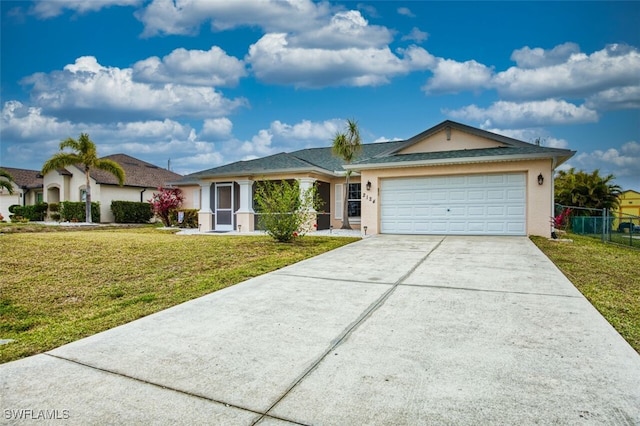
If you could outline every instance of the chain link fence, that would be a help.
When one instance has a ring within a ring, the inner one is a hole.
[[[604,242],[624,245],[633,247],[640,248],[640,216],[637,216],[621,213],[613,215],[606,209],[596,209],[556,204],[553,222],[556,229],[564,230],[577,234],[597,238]]]

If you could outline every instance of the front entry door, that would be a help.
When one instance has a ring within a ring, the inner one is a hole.
[[[220,231],[233,231],[233,183],[225,183],[223,184],[216,184],[216,198],[215,202],[216,206],[215,213],[215,230]]]

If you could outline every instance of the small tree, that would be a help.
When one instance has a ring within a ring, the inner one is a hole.
[[[279,182],[269,181],[258,182],[254,199],[259,213],[258,219],[260,227],[276,240],[280,242],[291,242],[294,238],[305,235],[311,228],[310,224],[315,218],[315,210],[322,206],[315,186],[301,192],[298,181],[289,182],[284,180]]]
[[[341,158],[347,165],[351,163],[361,149],[361,139],[358,126],[356,120],[347,120],[345,132],[337,132],[332,141],[332,151],[334,155]],[[345,186],[343,192],[343,206],[342,229],[351,229],[348,216],[348,200],[349,186],[351,171],[347,170],[345,178]]]
[[[180,208],[184,200],[183,192],[178,188],[158,188],[158,192],[153,194],[152,198],[148,200],[152,205],[153,211],[161,220],[163,224],[167,227],[171,226],[171,214],[176,210]]]
[[[555,202],[567,206],[572,206],[596,209],[615,209],[619,204],[619,197],[621,190],[620,186],[613,183],[615,179],[614,175],[600,176],[599,170],[595,170],[590,174],[583,171],[576,171],[573,167],[572,169],[559,171],[555,179]]]

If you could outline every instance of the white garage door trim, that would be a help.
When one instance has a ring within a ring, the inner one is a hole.
[[[407,234],[472,235],[526,235],[526,173],[506,173],[504,174],[484,174],[398,178],[381,179],[380,195],[381,233]]]

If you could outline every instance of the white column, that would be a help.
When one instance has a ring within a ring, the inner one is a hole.
[[[312,188],[316,181],[316,179],[312,178],[300,178],[298,179],[299,185],[300,195],[302,199],[302,197],[305,192]],[[310,211],[315,212],[315,208],[313,206],[310,210]]]
[[[252,186],[254,181],[247,179],[245,180],[237,180],[236,183],[240,186],[239,202],[240,204],[236,213],[236,223],[238,232],[250,232],[254,231],[254,220],[253,199]]]
[[[199,230],[202,232],[208,232],[213,230],[213,213],[211,210],[211,198],[210,194],[211,190],[211,182],[200,182],[201,190],[201,207],[198,213],[198,218]]]
[[[211,189],[211,182],[200,183],[201,191],[201,203],[199,213],[212,213],[211,206],[210,207],[211,201],[210,193]]]
[[[237,213],[254,213],[253,206],[252,188],[253,182],[252,180],[236,180],[240,188],[240,204]]]

